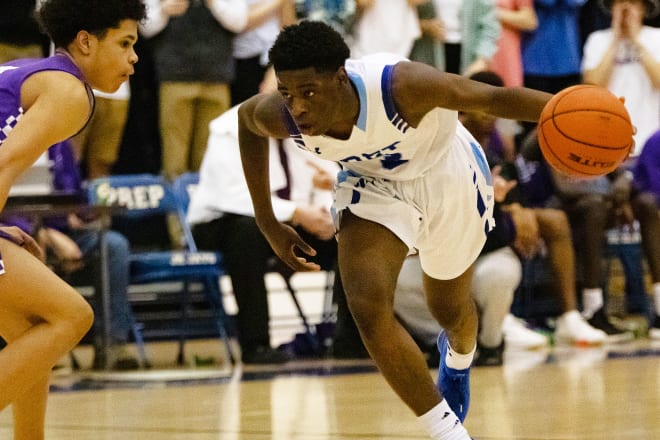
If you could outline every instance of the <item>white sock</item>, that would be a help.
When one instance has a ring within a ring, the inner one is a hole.
[[[476,344],[470,352],[466,354],[457,353],[448,342],[448,349],[446,355],[445,362],[448,367],[457,370],[461,370],[469,368],[473,360],[474,355],[476,350]]]
[[[653,290],[654,306],[655,314],[660,317],[660,282],[653,284]]]
[[[470,440],[470,436],[454,412],[453,412],[444,398],[441,402],[424,414],[418,417],[418,419],[423,427],[433,440]]]
[[[583,306],[583,310],[582,314],[586,319],[590,319],[597,311],[603,307],[604,303],[603,296],[603,292],[601,288],[585,288],[582,292]]]

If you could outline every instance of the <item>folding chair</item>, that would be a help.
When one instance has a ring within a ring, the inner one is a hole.
[[[281,276],[285,284],[286,289],[289,293],[305,331],[305,336],[313,352],[318,354],[322,351],[318,339],[316,336],[314,328],[310,323],[298,300],[296,292],[291,283],[291,278],[295,272],[286,266],[277,258],[273,257],[269,263],[269,271],[277,273]],[[173,183],[174,192],[179,200],[184,211],[187,211],[188,206],[191,196],[199,182],[199,174],[194,172],[188,172],[178,177]]]
[[[187,312],[192,283],[202,283],[206,297],[213,309],[215,325],[220,336],[224,342],[228,358],[234,364],[236,359],[231,346],[228,320],[223,305],[219,281],[222,274],[221,256],[214,252],[197,252],[185,214],[174,193],[171,186],[163,177],[149,174],[138,175],[117,175],[92,180],[88,185],[88,197],[91,204],[110,206],[118,205],[127,209],[122,215],[128,218],[137,219],[157,215],[170,215],[179,221],[183,234],[185,249],[133,253],[130,258],[131,285],[176,281],[183,282],[179,341],[178,364],[184,364],[184,346],[186,338]]]

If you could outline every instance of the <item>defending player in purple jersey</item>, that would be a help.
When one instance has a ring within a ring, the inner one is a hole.
[[[51,146],[73,136],[85,126],[93,110],[90,87],[113,93],[133,72],[137,57],[133,48],[138,36],[138,23],[145,18],[145,7],[141,0],[46,0],[40,3],[37,18],[43,30],[53,41],[57,52],[52,57],[35,60],[17,60],[0,66],[0,211],[4,208],[10,188],[17,177]],[[43,439],[50,371],[57,361],[75,346],[90,328],[93,320],[92,310],[82,296],[43,264],[39,247],[34,240],[18,228],[0,226],[0,334],[7,344],[0,352],[0,411],[12,404],[15,439]]]

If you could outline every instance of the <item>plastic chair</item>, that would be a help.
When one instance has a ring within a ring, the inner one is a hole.
[[[305,336],[313,352],[319,354],[321,350],[320,344],[315,332],[299,302],[296,291],[291,283],[291,278],[295,272],[286,266],[277,258],[273,257],[269,263],[269,271],[277,273],[281,276],[285,284],[286,289],[289,293],[305,331]],[[187,211],[190,197],[199,183],[199,174],[194,172],[187,172],[177,178],[173,183],[173,189],[184,211]]]
[[[170,215],[178,220],[183,234],[184,246],[183,250],[175,250],[140,252],[133,253],[130,258],[131,284],[148,284],[161,282],[178,281],[183,282],[183,291],[181,297],[181,330],[179,334],[179,350],[177,359],[179,364],[184,364],[184,346],[186,338],[186,316],[191,293],[190,288],[193,283],[202,283],[207,298],[213,309],[215,322],[218,332],[224,343],[228,358],[234,364],[236,359],[231,346],[228,320],[223,305],[219,281],[222,274],[221,256],[216,252],[198,252],[185,217],[185,212],[174,193],[171,186],[163,177],[149,174],[117,175],[92,180],[88,185],[88,197],[91,204],[110,206],[121,206],[128,209],[120,215],[135,219],[158,215]]]

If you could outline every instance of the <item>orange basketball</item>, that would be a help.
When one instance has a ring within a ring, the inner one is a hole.
[[[627,158],[633,147],[633,127],[628,113],[622,101],[606,89],[598,86],[590,85],[578,85],[564,89],[551,98],[543,109],[538,125],[538,140],[544,157],[553,168],[566,175],[584,178],[602,176],[614,170]]]

